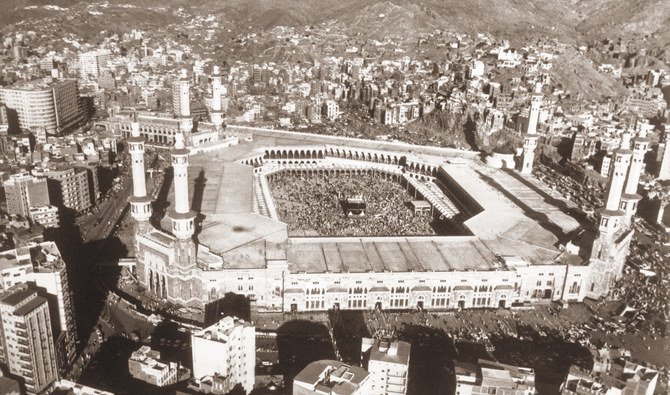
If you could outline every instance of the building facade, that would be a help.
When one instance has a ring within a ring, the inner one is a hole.
[[[84,114],[79,101],[77,80],[58,80],[46,79],[37,82],[33,81],[9,87],[0,88],[0,103],[5,104],[9,111],[15,111],[18,119],[19,127],[28,129],[43,128],[50,134],[54,134],[66,131],[75,125],[84,120]]]
[[[637,364],[630,360],[630,353],[625,350],[604,348],[599,350],[591,349],[594,359],[593,369],[588,370],[571,365],[566,379],[561,387],[561,395],[602,395],[627,394],[654,395],[660,373],[655,369]]]
[[[48,205],[43,206],[34,206],[30,207],[29,216],[30,220],[34,223],[40,224],[46,228],[55,228],[59,227],[60,223],[58,208],[54,206]]]
[[[319,360],[311,363],[295,376],[293,383],[293,395],[309,395],[313,394],[326,395],[365,395],[370,394],[370,374],[362,368],[345,364],[339,361],[329,360]]]
[[[175,212],[167,216],[158,227],[148,226],[136,235],[137,278],[150,293],[179,305],[201,308],[230,292],[246,296],[257,308],[270,311],[321,311],[329,309],[421,309],[506,308],[516,305],[557,301],[569,303],[605,296],[621,272],[632,232],[622,219],[601,229],[591,254],[575,255],[556,249],[556,236],[524,213],[518,204],[504,195],[524,190],[518,198],[522,203],[551,213],[548,220],[569,233],[581,227],[577,220],[549,206],[536,206],[542,199],[538,193],[513,178],[474,159],[410,154],[400,145],[389,143],[386,150],[359,147],[371,143],[328,137],[333,144],[255,148],[233,163],[212,163],[180,148],[173,150]],[[411,194],[430,203],[435,218],[449,218],[462,233],[456,236],[318,237],[289,237],[286,225],[279,219],[269,187],[273,174],[357,175],[374,173],[399,183]],[[202,206],[203,222],[194,225],[189,186],[197,175],[189,172],[189,157],[198,161],[199,174],[208,174],[208,186],[220,201],[240,202],[226,206]],[[610,205],[617,209],[603,212],[603,217],[618,212],[630,161],[623,161],[613,174]],[[445,151],[445,155],[464,155],[463,151]],[[144,174],[144,168],[140,168],[132,174]],[[500,185],[492,188],[490,178]]]
[[[409,375],[410,353],[411,345],[407,342],[395,340],[379,339],[371,341],[373,339],[363,339],[363,360],[367,362],[367,370],[370,374],[370,388],[368,393],[372,395],[403,395],[407,393]]]
[[[79,53],[79,64],[80,76],[83,78],[87,78],[96,79],[100,74],[102,69],[107,66],[111,56],[110,52],[106,50],[96,50],[87,52]]]
[[[128,368],[131,376],[137,379],[151,384],[158,387],[168,386],[177,383],[183,377],[185,368],[182,368],[178,363],[174,362],[162,361],[160,352],[153,350],[148,346],[142,346],[141,348],[133,352],[128,361]]]
[[[255,380],[255,328],[246,322],[233,317],[225,317],[217,323],[200,331],[193,333],[191,337],[191,344],[193,363],[193,377],[202,389],[206,389],[218,394],[225,394],[229,392],[237,385],[241,385],[247,393],[252,391]]]
[[[48,206],[50,202],[46,179],[35,177],[24,173],[11,175],[3,184],[5,192],[8,213],[20,215],[26,217],[30,217],[31,207]]]
[[[91,207],[93,203],[92,194],[93,187],[90,182],[91,178],[90,169],[68,165],[61,165],[44,169],[41,173],[47,178],[50,194],[53,198],[53,205],[69,208],[77,212],[83,211]]]
[[[52,340],[55,344],[56,356],[59,368],[63,371],[74,362],[77,332],[74,314],[74,309],[65,264],[55,243],[51,242],[33,243],[0,253],[0,275],[2,279],[0,286],[0,291],[6,291],[17,285],[26,283],[31,287],[38,291],[39,295],[47,299],[49,305]]]
[[[496,362],[480,359],[477,364],[455,362],[456,390],[456,395],[482,395],[497,394],[520,395],[536,395],[535,382],[535,377],[533,369],[508,365]]]
[[[50,387],[58,378],[58,369],[56,359],[56,352],[53,340],[49,307],[46,299],[39,296],[36,291],[26,288],[18,288],[8,292],[0,298],[0,316],[2,320],[1,336],[3,352],[3,361],[10,373],[22,377],[28,394],[46,394]]]
[[[666,124],[665,127],[664,138],[660,144],[659,142],[658,169],[658,180],[670,180],[670,124]]]

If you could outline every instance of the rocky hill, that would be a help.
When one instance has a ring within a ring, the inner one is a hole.
[[[157,7],[184,7],[221,16],[224,20],[246,27],[267,28],[279,25],[302,26],[329,21],[335,21],[349,27],[352,33],[375,36],[412,36],[430,31],[437,27],[450,28],[459,31],[485,31],[512,38],[525,39],[531,37],[551,36],[578,41],[590,40],[605,36],[654,35],[665,43],[670,42],[670,2],[663,0],[500,0],[493,1],[475,0],[342,0],[335,2],[327,0],[142,0],[141,5],[128,0],[105,0],[110,4],[131,4],[142,8]],[[80,0],[4,0],[0,23],[7,23],[31,16],[26,7],[39,6],[28,10],[37,15],[42,13],[46,4],[62,7],[84,6],[95,2]]]

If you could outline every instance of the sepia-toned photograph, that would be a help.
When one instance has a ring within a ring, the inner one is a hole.
[[[657,0],[0,0],[0,395],[666,395],[670,389],[670,1]]]

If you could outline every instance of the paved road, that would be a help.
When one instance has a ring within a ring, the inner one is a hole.
[[[125,176],[122,185],[118,193],[116,198],[107,202],[103,203],[101,210],[97,213],[91,215],[92,218],[100,218],[100,222],[87,230],[84,226],[88,225],[89,221],[85,220],[81,222],[82,236],[84,243],[90,241],[103,239],[109,236],[113,230],[115,224],[120,217],[128,203],[128,199],[132,191],[132,180],[130,176]]]

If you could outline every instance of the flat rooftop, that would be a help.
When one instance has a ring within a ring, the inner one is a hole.
[[[429,271],[492,270],[501,266],[494,254],[480,239],[470,236],[436,237],[370,237],[366,238],[344,237],[320,238],[293,238],[289,240],[288,253],[289,271],[294,272],[318,273],[329,272],[394,272]]]
[[[379,339],[374,342],[370,355],[370,361],[378,361],[382,362],[406,365],[409,364],[411,344],[407,342],[397,340],[393,341],[383,339]]]
[[[305,384],[309,387],[315,388],[315,393],[326,394],[349,395],[357,392],[359,386],[370,374],[361,367],[347,365],[342,362],[331,360],[319,360],[311,363],[295,376],[294,380],[296,383]]]
[[[254,140],[217,151],[191,156],[188,178],[192,209],[199,212],[200,227],[196,234],[197,241],[224,259],[223,268],[240,269],[264,267],[266,258],[272,254],[272,259],[287,259],[290,271],[308,273],[388,271],[392,272],[431,271],[497,270],[504,267],[498,256],[517,256],[532,264],[581,264],[585,259],[562,252],[559,248],[568,233],[578,228],[580,224],[557,206],[564,203],[537,179],[486,167],[479,162],[463,158],[442,160],[441,167],[483,210],[463,222],[474,236],[388,237],[288,237],[286,223],[252,212],[254,201],[261,192],[259,185],[254,185],[253,168],[235,161],[261,154],[269,147],[294,145],[304,147],[312,135],[290,136],[286,139],[265,135],[254,136]],[[326,148],[325,141],[314,141],[314,148]],[[174,201],[173,186],[167,196],[169,203]],[[438,157],[432,156],[426,160],[435,164]],[[379,149],[384,146],[365,143]]]

